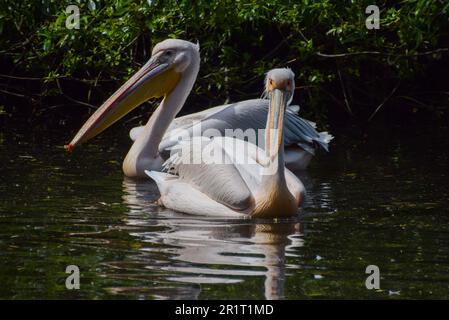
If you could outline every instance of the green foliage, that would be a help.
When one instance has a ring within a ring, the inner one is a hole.
[[[297,75],[299,85],[304,88],[316,113],[324,113],[323,92],[340,90],[342,81],[352,80],[359,81],[408,79],[424,74],[429,61],[438,61],[447,51],[428,53],[449,44],[449,3],[445,1],[405,0],[400,2],[376,1],[381,10],[381,30],[367,30],[365,8],[374,2],[370,0],[337,1],[239,0],[78,0],[2,1],[0,5],[0,51],[23,72],[43,77],[49,86],[58,77],[84,79],[91,82],[112,79],[122,82],[150,57],[152,45],[166,38],[173,37],[200,42],[202,56],[201,73],[194,92],[211,100],[211,105],[221,102],[226,98],[238,95],[254,96],[260,91],[262,75],[271,68],[278,66],[290,66]],[[81,28],[69,30],[65,26],[67,15],[65,8],[70,4],[76,4],[80,7]],[[320,53],[329,54],[350,53],[344,57],[323,57]],[[382,72],[374,76],[370,66]],[[337,100],[343,101],[341,91]]]

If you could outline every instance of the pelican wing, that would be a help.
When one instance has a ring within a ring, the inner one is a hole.
[[[199,122],[213,114],[219,112],[230,105],[223,105],[215,107],[191,114],[190,114],[176,118],[173,121],[170,125],[167,130],[169,133],[174,130],[177,130],[190,127],[195,123]],[[140,134],[144,129],[145,126],[139,126],[131,129],[129,134],[132,141],[135,141]]]
[[[235,162],[233,155],[229,155],[226,151],[226,146],[211,139],[203,137],[195,137],[190,140],[184,140],[171,150],[172,154],[164,164],[164,169],[170,173],[179,177],[179,181],[192,186],[206,195],[213,200],[237,211],[245,211],[251,209],[254,204],[254,199],[251,191]]]
[[[244,136],[248,129],[264,129],[266,122],[268,111],[268,100],[264,99],[253,99],[213,108],[198,113],[177,118],[170,127],[171,130],[165,135],[159,147],[160,152],[164,158],[168,158],[166,151],[178,143],[181,137],[184,139],[196,136],[213,134],[225,136],[226,134],[225,130],[240,129]],[[317,132],[312,123],[298,116],[293,112],[298,109],[292,105],[290,112],[285,112],[285,123],[284,132],[285,146],[298,145],[308,152],[312,154],[317,147],[321,147],[327,151],[329,142],[333,137],[326,132]],[[259,147],[264,148],[264,138],[256,136],[256,142]]]
[[[191,114],[190,114],[175,118],[168,129],[168,131],[177,129],[182,128],[190,127],[193,123],[197,123],[198,121],[202,121],[207,118],[216,113],[217,113],[231,105],[227,104],[226,105],[222,105],[214,107],[198,112]]]

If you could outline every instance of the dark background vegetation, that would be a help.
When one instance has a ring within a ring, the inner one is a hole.
[[[444,0],[367,1],[259,0],[246,1],[224,0],[170,0],[134,1],[130,0],[10,1],[0,0],[0,122],[24,117],[34,126],[54,123],[77,126],[150,57],[152,46],[165,38],[179,38],[200,43],[202,60],[199,78],[182,113],[188,113],[230,101],[257,97],[261,94],[263,76],[270,68],[288,66],[296,73],[298,86],[295,101],[301,105],[303,115],[317,121],[321,128],[328,126],[355,125],[366,128],[367,123],[416,122],[426,118],[438,122],[446,121],[449,108],[449,2]],[[381,8],[380,30],[367,30],[365,8],[373,3]],[[80,6],[81,28],[68,30],[65,26],[67,15],[64,10],[70,3]],[[147,117],[150,108],[141,108],[130,117],[138,122]]]

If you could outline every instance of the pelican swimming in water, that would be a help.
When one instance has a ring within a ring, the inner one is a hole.
[[[303,197],[305,189],[300,180],[289,170],[285,168],[284,139],[284,121],[287,107],[291,100],[294,92],[294,73],[289,69],[273,69],[266,75],[265,86],[269,107],[266,123],[264,140],[265,150],[249,142],[229,137],[215,137],[211,139],[204,137],[194,137],[189,141],[183,141],[177,153],[172,154],[165,165],[169,172],[145,171],[157,183],[161,196],[158,202],[169,209],[191,214],[228,216],[240,216],[270,218],[277,217],[287,217],[295,215]],[[228,161],[213,163],[211,158]],[[190,161],[195,158],[202,159],[196,163]]]
[[[192,88],[198,74],[200,62],[199,45],[184,40],[168,39],[157,44],[154,48],[150,60],[103,104],[86,122],[66,147],[69,151],[97,135],[142,103],[153,98],[162,98],[160,105],[153,113],[145,126],[132,129],[130,135],[134,142],[123,163],[124,174],[129,177],[145,177],[144,169],[160,171],[164,162],[169,156],[168,150],[178,143],[176,132],[182,131],[201,136],[206,129],[214,128],[224,135],[226,129],[263,129],[268,110],[268,99],[254,99],[216,107],[200,112],[177,118],[175,117],[183,106]],[[289,167],[305,170],[317,147],[328,149],[328,143],[333,137],[325,132],[318,133],[314,128],[314,124],[299,117],[291,111],[285,114],[285,144],[286,148],[285,161]],[[198,134],[194,132],[199,123],[202,128]],[[264,149],[262,138],[259,145]]]

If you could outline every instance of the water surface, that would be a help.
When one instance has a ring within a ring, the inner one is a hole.
[[[268,220],[208,219],[181,214],[156,207],[157,189],[150,181],[136,182],[122,178],[121,162],[130,144],[123,129],[116,128],[70,155],[64,152],[61,146],[72,133],[6,125],[0,130],[0,284],[0,299],[30,298],[137,299],[265,299],[342,298],[449,298],[449,212],[447,208],[449,161],[448,128],[401,128],[373,131],[363,139],[356,135],[338,134],[330,153],[317,155],[307,174],[299,174],[308,191],[307,201],[294,219],[274,221]],[[81,290],[65,289],[65,267],[71,264],[78,265],[81,271]],[[365,286],[365,267],[372,264],[379,266],[381,273],[381,290],[367,290]]]

